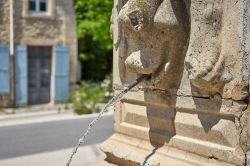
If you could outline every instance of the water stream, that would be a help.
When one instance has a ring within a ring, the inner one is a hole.
[[[66,165],[69,166],[71,166],[70,165],[75,154],[77,153],[79,146],[85,142],[86,138],[90,133],[93,128],[98,121],[106,110],[122,99],[123,96],[133,88],[143,81],[149,78],[145,75],[142,75],[132,83],[126,87],[121,91],[114,96],[105,106],[94,120],[89,124],[87,129],[83,135],[79,140],[77,145],[73,150],[68,161]]]

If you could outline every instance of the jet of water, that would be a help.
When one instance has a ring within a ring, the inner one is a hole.
[[[83,135],[79,140],[77,145],[73,150],[68,161],[66,165],[69,166],[71,166],[70,165],[75,154],[77,153],[78,149],[82,143],[83,144],[85,141],[87,136],[88,136],[95,125],[101,117],[103,114],[107,109],[108,108],[112,106],[116,103],[121,100],[123,96],[133,88],[139,84],[141,82],[149,78],[149,76],[145,75],[143,75],[138,78],[131,84],[126,87],[120,92],[113,97],[105,106],[95,119],[89,124],[87,129]]]

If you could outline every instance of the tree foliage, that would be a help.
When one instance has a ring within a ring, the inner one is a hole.
[[[112,13],[113,0],[75,0],[75,5],[77,25],[78,40],[78,44],[79,58],[82,64],[82,75],[83,79],[101,80],[105,78],[105,75],[111,73],[112,63],[112,43],[109,32],[110,21],[111,11]]]

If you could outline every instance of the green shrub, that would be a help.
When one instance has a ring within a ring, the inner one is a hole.
[[[100,111],[96,106],[97,103],[105,103],[109,100],[112,95],[112,79],[111,81],[112,76],[107,76],[105,80],[102,82],[95,82],[95,83],[88,81],[82,81],[76,90],[71,94],[70,98],[70,102],[72,102],[74,106],[74,109],[77,114],[88,114],[98,112]]]
[[[104,79],[106,75],[112,73],[112,41],[110,37],[110,19],[112,11],[113,4],[113,0],[74,0],[76,16],[77,25],[78,47],[79,56],[78,57],[82,65],[82,79],[87,80],[91,79],[92,80],[96,80],[100,81]]]

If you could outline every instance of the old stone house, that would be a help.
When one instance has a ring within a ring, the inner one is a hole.
[[[51,103],[59,102],[67,98],[70,90],[74,87],[77,78],[77,48],[76,27],[75,23],[73,1],[71,0],[1,0],[0,3],[0,107],[23,106],[38,104]]]

